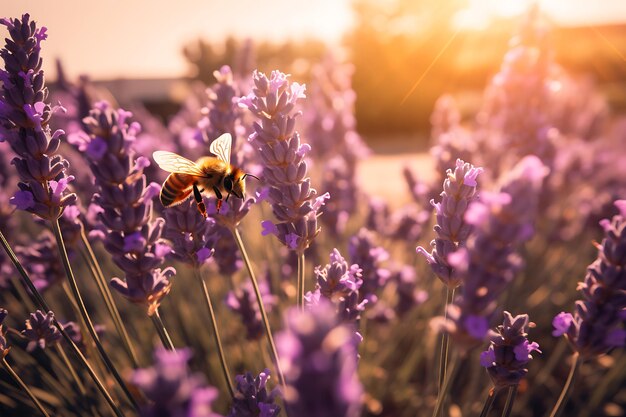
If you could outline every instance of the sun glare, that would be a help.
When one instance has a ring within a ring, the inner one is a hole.
[[[464,29],[471,29],[478,30],[485,29],[489,24],[493,18],[504,17],[512,17],[517,16],[523,13],[534,3],[539,3],[535,0],[470,0],[468,7],[460,11],[455,18],[455,23],[457,27]]]

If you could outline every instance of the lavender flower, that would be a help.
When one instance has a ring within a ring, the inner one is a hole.
[[[495,311],[497,299],[509,285],[523,266],[523,260],[518,253],[520,246],[533,236],[538,197],[540,193],[543,179],[547,173],[546,167],[536,157],[532,156],[523,159],[511,172],[502,188],[507,192],[493,193],[483,193],[480,200],[474,201],[465,213],[464,220],[474,230],[463,247],[449,256],[448,261],[455,270],[464,286],[463,294],[457,297],[448,310],[448,321],[438,317],[435,322],[452,335],[461,349],[467,350],[477,346],[484,338],[489,328],[489,323]]]
[[[361,194],[356,178],[357,163],[368,156],[371,152],[356,131],[356,120],[354,114],[356,95],[351,85],[354,65],[340,63],[330,54],[312,68],[312,79],[305,110],[304,119],[307,135],[311,140],[313,159],[324,165],[322,188],[334,197],[326,205],[320,220],[329,227],[329,231],[336,236],[341,235],[345,230],[347,219],[356,212]]]
[[[27,352],[32,352],[38,347],[42,349],[56,344],[61,340],[62,336],[58,329],[53,325],[54,315],[50,310],[46,315],[38,309],[36,312],[30,314],[30,319],[25,321],[26,329],[22,331],[22,335],[29,340],[27,347]]]
[[[363,390],[357,375],[357,342],[353,326],[339,323],[335,310],[331,305],[322,301],[318,306],[310,310],[301,312],[295,307],[287,312],[286,329],[276,336],[279,355],[288,386],[284,396],[289,406],[290,414],[300,417],[355,417],[360,415],[362,406],[361,398]]]
[[[397,315],[401,317],[410,311],[415,307],[422,304],[428,300],[428,292],[427,292],[419,288],[414,266],[404,265],[399,268],[392,270],[391,281],[395,283],[398,300],[395,306],[395,311]]]
[[[438,204],[431,200],[431,204],[436,208],[437,224],[434,228],[437,236],[431,243],[432,252],[428,253],[423,247],[417,247],[417,252],[425,257],[431,268],[438,278],[451,289],[458,287],[462,282],[455,272],[453,267],[449,264],[448,256],[463,246],[469,235],[471,228],[463,219],[468,206],[476,197],[477,176],[482,172],[482,168],[478,168],[457,158],[455,171],[449,169],[446,173],[447,177],[443,184],[444,190],[441,194],[441,200]]]
[[[524,314],[513,317],[509,312],[505,310],[503,324],[498,326],[495,332],[490,331],[489,338],[491,342],[489,348],[480,354],[480,362],[487,370],[496,388],[500,388],[519,384],[521,380],[528,372],[527,365],[532,358],[531,354],[534,350],[540,353],[539,346],[536,342],[528,342],[526,328],[530,326],[528,314]]]
[[[249,139],[260,153],[263,165],[263,179],[270,187],[268,200],[272,206],[274,215],[278,221],[273,232],[284,245],[298,253],[303,253],[319,232],[317,221],[318,212],[328,197],[328,193],[316,198],[317,193],[310,185],[310,180],[307,176],[307,165],[304,159],[310,148],[307,144],[301,145],[299,135],[295,130],[296,117],[300,114],[294,111],[297,100],[304,97],[305,86],[297,83],[289,83],[287,75],[273,70],[269,79],[265,74],[255,71],[253,75],[254,87],[253,92],[239,100],[239,105],[249,109],[259,120],[254,123],[254,132]]]
[[[626,200],[619,200],[614,203],[620,212],[610,220],[606,219],[600,223],[605,232],[605,237],[598,247],[598,257],[588,268],[584,281],[578,284],[578,289],[582,292],[583,298],[576,302],[576,307],[574,315],[562,312],[553,319],[554,336],[566,335],[573,348],[585,358],[591,358],[605,353],[616,347],[626,347],[626,330],[623,326],[626,322],[626,300],[624,296],[626,289],[626,276],[624,272],[626,265]]]
[[[277,417],[280,412],[280,407],[276,404],[274,404],[275,398],[278,394],[278,388],[275,388],[269,393],[266,386],[270,376],[270,370],[266,369],[255,378],[249,371],[244,375],[236,375],[236,391],[231,410],[227,417]]]
[[[58,255],[58,250],[55,238],[49,231],[45,230],[40,235],[37,240],[28,246],[16,246],[16,252],[38,291],[42,292],[62,282],[65,278],[65,270]]]
[[[309,292],[306,296],[308,308],[315,308],[319,303],[322,297],[336,306],[338,315],[343,322],[352,323],[358,327],[361,312],[364,311],[367,300],[360,300],[359,294],[359,290],[363,283],[361,276],[361,269],[358,264],[349,265],[336,248],[330,254],[330,263],[323,268],[319,266],[315,267],[316,283],[316,287],[314,292]]]
[[[7,317],[8,313],[6,309],[0,308],[0,359],[4,359],[8,353],[10,349],[8,346],[6,336],[6,331],[3,324],[4,319]]]
[[[184,262],[193,266],[200,266],[209,258],[212,253],[214,231],[215,221],[210,218],[205,219],[195,208],[195,202],[189,199],[179,205],[169,208],[164,212],[165,218],[165,226],[163,232],[163,237],[171,242],[172,248],[172,252],[168,255],[173,259]]]
[[[158,184],[152,183],[147,186],[143,170],[149,163],[148,159],[143,157],[136,158],[132,145],[140,128],[136,122],[129,126],[126,122],[131,114],[123,110],[114,111],[106,102],[99,102],[83,122],[86,130],[70,137],[70,142],[84,152],[94,175],[98,192],[93,199],[100,211],[98,218],[106,229],[105,248],[111,253],[114,263],[125,272],[124,280],[114,277],[110,285],[133,303],[144,305],[151,315],[158,306],[162,299],[170,290],[171,284],[168,278],[176,272],[170,267],[163,269],[159,268],[169,250],[160,240],[164,222],[163,218],[151,219],[154,197],[158,194],[159,188]]]
[[[75,178],[64,173],[70,164],[57,152],[63,132],[59,130],[52,132],[49,125],[50,117],[59,107],[52,108],[45,101],[49,92],[44,83],[44,75],[41,69],[42,61],[40,57],[41,43],[47,36],[45,27],[38,29],[28,14],[24,14],[21,19],[0,19],[0,24],[7,26],[11,38],[0,52],[5,64],[5,70],[0,71],[2,86],[0,97],[0,141],[7,141],[17,156],[12,161],[16,168],[20,178],[19,189],[11,199],[11,203],[19,209],[28,211],[44,219],[53,220],[59,218],[66,206],[73,204],[76,200],[76,195],[68,192],[68,184]]]
[[[191,356],[189,349],[180,349],[176,352],[167,351],[159,348],[155,353],[155,363],[153,367],[136,370],[132,377],[132,382],[139,386],[151,403],[142,407],[140,415],[146,417],[222,417],[212,410],[212,402],[218,397],[218,391],[214,387],[206,386],[203,381],[203,377],[199,374],[190,374],[187,364]]]
[[[251,282],[247,282],[233,291],[228,292],[226,299],[226,306],[239,315],[246,329],[246,338],[249,340],[257,340],[262,337],[264,329],[261,315]],[[259,287],[266,311],[271,312],[277,302],[277,298],[271,293],[268,284],[268,279],[259,281]]]
[[[382,267],[382,263],[386,261],[389,257],[388,252],[383,248],[376,245],[373,233],[362,227],[356,235],[350,238],[348,245],[348,253],[350,261],[355,264],[359,265],[362,271],[362,277],[363,283],[360,289],[360,295],[361,299],[366,299],[370,302],[377,302],[376,292],[384,287],[388,281],[391,275],[390,271]]]

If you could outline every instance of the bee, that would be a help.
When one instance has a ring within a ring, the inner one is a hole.
[[[202,191],[212,190],[217,198],[217,210],[218,214],[222,203],[223,195],[226,194],[226,202],[231,194],[240,199],[245,199],[245,178],[249,176],[258,179],[258,177],[248,173],[244,173],[241,169],[230,164],[230,160],[232,139],[230,133],[225,133],[211,143],[209,150],[215,156],[205,156],[194,162],[175,153],[164,151],[155,151],[152,156],[160,168],[170,173],[162,186],[160,194],[160,200],[164,207],[170,207],[182,203],[193,193],[199,212],[206,218],[207,214],[205,205],[202,198]]]

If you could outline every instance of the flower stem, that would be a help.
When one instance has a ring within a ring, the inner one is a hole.
[[[100,355],[106,366],[116,380],[118,384],[132,405],[138,409],[138,404],[134,398],[104,349],[98,337],[92,322],[79,291],[69,260],[63,239],[59,224],[58,219],[52,220],[53,232],[56,239],[62,262],[63,263],[73,296],[79,308],[79,311],[87,327],[88,332],[93,340]]]
[[[217,346],[222,371],[232,399],[234,397],[233,386],[220,337],[215,314],[206,283],[204,280],[197,265],[194,269],[195,274],[202,287],[209,312],[215,342]]]
[[[449,351],[449,334],[443,331],[441,339],[441,346],[439,366],[439,372],[438,387],[440,393],[445,380],[447,369],[447,363]],[[451,304],[454,298],[455,288],[450,289],[447,285],[446,287],[446,299],[444,309],[444,321],[447,320],[447,313],[449,305]]]
[[[518,386],[517,384],[509,387],[509,388],[505,405],[502,413],[502,417],[509,417],[511,414],[514,402],[517,394]]]
[[[279,382],[285,393],[286,389],[286,384],[278,356],[267,315],[264,306],[258,283],[249,258],[241,237],[239,230],[235,227],[231,229],[231,230],[241,253],[245,264],[248,270],[252,285],[254,290],[264,326],[267,340],[271,350],[272,358],[276,367]]]
[[[117,417],[124,417],[124,415],[114,401],[102,382],[97,375],[94,370],[80,350],[69,336],[55,316],[53,322],[67,343],[85,367],[98,389],[104,397],[110,407]],[[13,251],[1,230],[0,233],[0,242],[9,257],[23,279],[23,282],[27,285],[39,308],[44,311],[52,311],[49,307],[35,286]]]
[[[569,398],[573,384],[578,373],[579,368],[582,361],[578,352],[575,352],[572,358],[572,365],[569,374],[559,398],[552,411],[549,417],[559,417],[566,403]]]
[[[494,388],[491,388],[489,392],[488,396],[484,404],[483,408],[481,412],[480,417],[487,417],[487,416],[493,405],[495,399],[499,391]]]
[[[155,308],[154,313],[150,316],[157,332],[165,349],[171,351],[176,352],[176,350],[160,316],[158,308]]]
[[[11,367],[8,363],[5,358],[2,358],[2,363],[5,368],[12,377],[17,384],[23,389],[33,402],[42,415],[47,416],[45,417],[50,417],[48,413],[45,410],[43,406],[28,387]]]
[[[298,254],[297,273],[297,305],[300,310],[304,310],[305,274],[305,257],[304,252]]]
[[[134,347],[129,337],[109,288],[93,250],[85,234],[83,225],[81,223],[81,239],[85,248],[86,252],[85,258],[94,277],[99,290],[105,302],[107,308],[111,316],[117,331],[121,339],[125,349],[131,361],[133,368],[138,368],[138,362]]]
[[[458,359],[456,355],[449,365],[449,368],[441,388],[438,395],[436,404],[433,412],[432,417],[438,417],[442,410],[444,402],[451,385],[451,380],[454,378],[457,371],[457,363]]]
[[[87,393],[86,389],[84,385],[77,374],[74,368],[62,347],[57,343],[55,346],[57,353],[61,358],[65,366],[74,380],[82,396],[86,397]]]

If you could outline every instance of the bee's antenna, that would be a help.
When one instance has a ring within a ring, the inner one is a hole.
[[[249,176],[255,178],[255,179],[260,181],[260,179],[256,176],[252,174],[248,173],[246,173],[242,176],[242,180],[243,180],[247,177]]]
[[[231,192],[229,192],[225,200],[227,203],[228,201],[228,200],[231,194]]]

